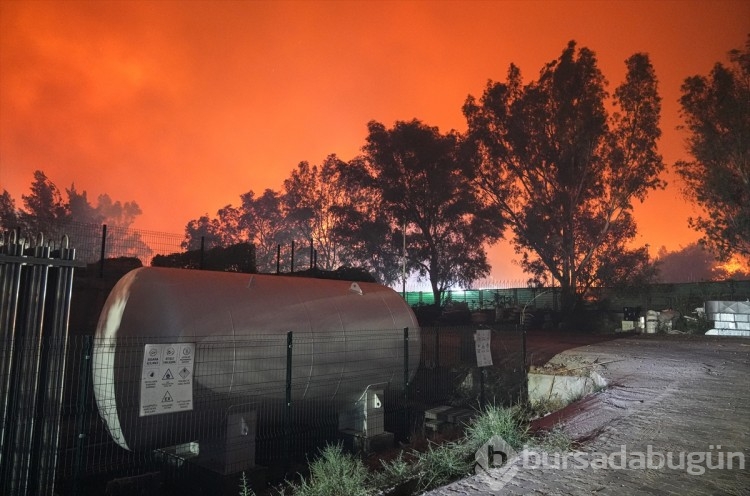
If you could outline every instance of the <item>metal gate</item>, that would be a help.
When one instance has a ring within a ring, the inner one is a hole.
[[[74,268],[83,265],[75,261],[75,249],[69,247],[68,237],[64,235],[59,249],[55,249],[39,235],[31,248],[27,248],[27,240],[20,238],[18,232],[0,233],[0,493],[11,495],[52,495],[55,491],[55,474],[60,432],[60,414],[62,406],[65,362]]]

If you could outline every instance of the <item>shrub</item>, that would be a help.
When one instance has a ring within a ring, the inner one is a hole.
[[[288,482],[288,486],[294,495],[305,496],[367,496],[373,493],[367,486],[368,471],[360,460],[352,455],[343,452],[341,445],[328,446],[321,451],[321,456],[310,464],[310,478],[302,478],[298,484]]]
[[[529,439],[528,427],[523,410],[519,407],[506,408],[490,405],[485,408],[466,429],[466,440],[467,448],[473,453],[494,436],[501,436],[513,449],[520,449]]]

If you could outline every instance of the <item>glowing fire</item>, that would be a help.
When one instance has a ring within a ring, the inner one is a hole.
[[[715,269],[724,273],[728,278],[736,275],[743,275],[750,274],[750,257],[743,257],[739,255],[734,255],[731,259],[724,263],[716,263]]]

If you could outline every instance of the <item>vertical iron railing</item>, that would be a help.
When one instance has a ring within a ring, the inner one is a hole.
[[[1,262],[0,267],[0,340],[0,410],[0,474],[5,481],[6,453],[7,438],[10,432],[9,424],[11,379],[12,359],[15,353],[15,339],[17,315],[20,295],[21,275],[21,263],[7,263]],[[22,255],[25,241],[18,238],[18,232],[12,231],[5,238],[5,233],[0,233],[0,256],[17,258]]]
[[[52,247],[39,235],[32,253],[24,253],[25,242],[15,233],[11,233],[6,244],[4,238],[0,238],[0,286],[4,289],[0,302],[0,324],[2,376],[2,425],[0,437],[0,493],[17,495],[55,495],[55,475],[60,433],[60,414],[62,409],[65,359],[74,267],[80,265],[75,262],[75,250],[70,248],[67,237],[63,237],[62,246],[53,259]]]
[[[52,320],[51,325],[43,336],[42,345],[42,377],[44,382],[40,392],[43,396],[40,408],[44,415],[37,447],[40,455],[38,463],[39,485],[48,494],[53,494],[60,436],[60,418],[62,411],[68,339],[68,329],[70,314],[74,269],[74,265],[68,266],[57,266],[53,273],[54,281],[54,300],[52,304]],[[68,237],[64,235],[59,255],[59,262],[74,262],[76,250],[70,247]]]

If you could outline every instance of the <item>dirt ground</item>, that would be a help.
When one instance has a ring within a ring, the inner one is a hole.
[[[528,334],[527,350],[531,365],[539,366],[551,359],[579,364],[594,363],[609,383],[607,389],[577,402],[539,422],[536,427],[562,429],[579,443],[576,457],[550,456],[543,464],[540,452],[524,450],[507,464],[428,493],[432,496],[515,494],[546,494],[577,495],[586,494],[621,495],[750,494],[750,340],[745,338],[712,337],[684,335],[586,335],[539,333]]]

